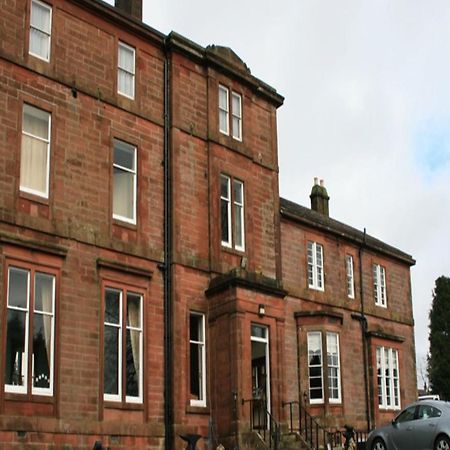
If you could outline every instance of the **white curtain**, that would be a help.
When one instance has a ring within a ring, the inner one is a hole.
[[[113,214],[133,220],[134,218],[134,202],[135,204],[134,195],[134,174],[114,167],[113,205]]]
[[[37,109],[28,105],[24,105],[23,124],[22,146],[21,157],[20,180],[21,187],[27,188],[47,195],[47,186],[49,139],[49,127],[50,115],[43,111]]]
[[[47,60],[49,59],[51,26],[51,9],[36,2],[32,2],[31,13],[30,46],[30,52]]]
[[[138,383],[138,389],[140,389],[140,381],[141,373],[140,375],[141,339],[141,297],[136,295],[129,295],[127,301],[127,312],[128,326],[132,328],[130,331],[130,337],[133,357],[133,361],[136,372]],[[137,394],[140,395],[140,392]]]

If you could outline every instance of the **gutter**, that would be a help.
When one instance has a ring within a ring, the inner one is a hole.
[[[165,450],[173,450],[173,393],[173,347],[172,336],[173,332],[172,315],[172,203],[170,150],[171,150],[170,127],[171,122],[170,99],[170,65],[168,39],[165,37],[164,44],[164,153],[163,157],[164,173],[164,262],[162,268],[164,280],[164,410]]]

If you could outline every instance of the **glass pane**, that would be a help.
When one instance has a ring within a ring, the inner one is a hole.
[[[127,47],[124,46],[119,44],[118,65],[121,69],[123,69],[132,74],[134,74],[135,71],[134,66],[135,53],[134,49]]]
[[[130,97],[134,98],[134,75],[119,69],[118,74],[118,91]]]
[[[35,311],[39,311],[48,313],[52,314],[53,312],[54,281],[54,276],[46,274],[40,273],[36,273],[35,278],[35,302],[34,307]]]
[[[105,326],[104,331],[104,394],[119,395],[119,329],[111,326]]]
[[[228,115],[226,111],[220,110],[219,113],[219,124],[220,130],[226,133],[228,133]]]
[[[134,193],[134,183],[135,175],[133,174],[114,167],[113,194],[113,214],[133,220],[134,220],[134,208],[135,204]]]
[[[241,98],[239,95],[233,94],[232,97],[232,114],[239,117],[241,116]]]
[[[44,388],[50,388],[50,384],[51,374],[50,372],[51,362],[52,325],[52,317],[39,314],[34,314],[33,325],[33,360],[32,364],[33,372],[33,387]]]
[[[223,197],[225,199],[229,199],[230,195],[229,194],[229,178],[224,176],[221,176],[221,197]]]
[[[228,109],[228,91],[226,88],[220,87],[219,88],[219,108],[227,111]]]
[[[109,289],[105,291],[105,323],[118,324],[120,323],[120,314],[121,292],[116,290],[111,290]]]
[[[233,132],[233,137],[239,139],[241,138],[240,121],[240,119],[233,116],[232,122]]]
[[[127,295],[127,326],[135,328],[141,328],[141,296],[137,294],[129,293]]]
[[[33,27],[50,34],[50,25],[51,9],[48,8],[36,2],[32,2],[31,11],[31,17],[30,22]]]
[[[192,314],[190,316],[190,341],[193,341],[198,342],[203,341],[201,322],[201,316]]]
[[[25,343],[27,313],[22,311],[8,310],[7,317],[6,355],[5,360],[5,384],[14,385],[23,385],[25,381],[26,362]]]
[[[234,202],[242,205],[243,203],[243,185],[241,182],[235,181],[233,183],[233,190],[234,198]]]
[[[228,207],[229,205],[228,201],[224,200],[221,200],[221,241],[224,242],[228,243],[230,241],[229,232],[229,211]]]
[[[192,344],[191,342],[190,347],[190,399],[200,399],[201,389],[200,385],[201,375],[200,376],[201,368],[201,346],[197,344]]]
[[[140,397],[140,364],[141,346],[140,341],[141,331],[127,330],[126,335],[126,396],[136,397]]]
[[[252,337],[265,338],[266,338],[266,329],[267,328],[256,325],[252,325],[251,329],[251,333]]]
[[[47,190],[47,160],[48,144],[45,142],[35,138],[26,135],[22,135],[22,143],[20,167],[20,186],[46,194]]]
[[[32,135],[48,141],[49,137],[49,124],[50,114],[37,108],[33,107],[29,105],[24,105],[23,110],[23,131]]]
[[[242,224],[243,220],[242,215],[242,207],[238,205],[235,205],[235,225],[234,229],[235,237],[235,246],[240,247],[244,246],[243,245],[243,235]]]
[[[114,165],[118,165],[131,171],[135,172],[135,160],[136,148],[120,141],[114,141]]]
[[[10,268],[9,273],[9,281],[8,302],[8,306],[13,306],[28,309],[28,281],[29,273],[28,271],[16,268]]]
[[[50,57],[50,37],[46,34],[36,29],[32,28],[30,30],[30,35],[29,52],[40,57],[45,60],[48,61]]]

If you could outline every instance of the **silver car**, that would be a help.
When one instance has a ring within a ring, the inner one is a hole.
[[[431,400],[422,400],[406,407],[389,425],[375,429],[369,434],[366,445],[366,450],[450,450],[450,402]]]

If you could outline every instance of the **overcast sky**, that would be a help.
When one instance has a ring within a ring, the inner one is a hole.
[[[330,197],[330,215],[394,246],[412,255],[418,263],[412,270],[413,301],[416,326],[417,364],[423,365],[428,347],[428,316],[435,279],[444,274],[450,277],[450,2],[446,0],[280,0],[276,2],[265,0],[144,0],[144,22],[166,34],[173,30],[204,46],[215,44],[231,47],[246,63],[254,75],[272,86],[285,97],[285,103],[278,111],[278,138],[281,196],[310,207],[309,195],[315,176],[323,178]]]

